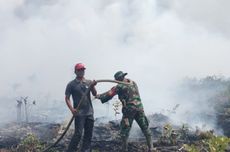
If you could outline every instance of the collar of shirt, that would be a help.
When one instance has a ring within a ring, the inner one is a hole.
[[[85,78],[81,79],[75,78],[75,81],[78,83],[86,82],[86,79]]]

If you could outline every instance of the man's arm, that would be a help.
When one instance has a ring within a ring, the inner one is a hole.
[[[76,109],[73,108],[70,98],[70,96],[65,96],[65,100],[67,105],[69,109],[73,115],[76,115],[77,112]]]
[[[95,87],[96,84],[97,86],[97,81],[94,80],[90,82],[90,90],[93,96],[97,96],[97,91]]]
[[[93,96],[96,96],[97,94],[97,92],[95,86],[97,83],[94,79],[91,85],[91,91]]]
[[[96,98],[100,99],[102,103],[108,102],[110,100],[117,94],[117,90],[116,86],[114,87],[110,90],[106,92],[96,96]]]
[[[76,115],[77,111],[73,108],[70,98],[70,97],[72,94],[72,88],[71,83],[69,83],[66,88],[65,93],[65,100],[67,105],[69,109],[73,115]]]
[[[96,96],[97,94],[96,88],[94,87],[92,87],[91,91],[93,96]]]

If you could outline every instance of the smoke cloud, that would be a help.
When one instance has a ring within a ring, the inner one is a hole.
[[[200,1],[176,0],[100,0],[96,1],[72,0],[0,0],[0,67],[1,71],[0,82],[0,99],[1,110],[1,115],[3,119],[10,114],[15,118],[15,110],[6,108],[16,106],[16,99],[22,96],[29,96],[31,100],[36,100],[39,107],[43,109],[52,106],[55,112],[54,104],[63,107],[58,111],[64,119],[69,113],[64,101],[64,91],[67,83],[74,78],[73,68],[75,63],[82,62],[87,66],[86,77],[90,79],[97,79],[108,78],[113,79],[113,74],[120,69],[128,73],[128,77],[136,81],[139,87],[145,109],[148,114],[171,108],[181,102],[173,98],[177,84],[185,77],[204,77],[208,75],[223,75],[227,77],[230,75],[229,65],[230,33],[230,22],[228,5],[230,2],[222,0],[204,0]],[[96,99],[94,103],[96,116],[106,116],[108,106],[112,112],[112,105],[101,105]],[[97,89],[101,92],[109,89],[112,85],[98,84]],[[182,102],[187,105],[183,108],[189,108],[189,104]]]

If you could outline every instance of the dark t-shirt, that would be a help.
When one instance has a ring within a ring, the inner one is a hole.
[[[93,81],[85,79],[81,80],[75,79],[68,83],[68,84],[66,88],[65,95],[68,97],[72,96],[74,108],[76,108],[78,105],[81,98],[89,87],[92,82]],[[93,115],[94,112],[90,96],[90,92],[89,92],[86,98],[82,102],[79,109],[78,114],[79,115]]]

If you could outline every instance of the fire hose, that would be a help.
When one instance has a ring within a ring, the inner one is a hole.
[[[47,152],[52,148],[56,146],[62,139],[65,135],[72,123],[75,117],[74,115],[73,115],[70,120],[64,131],[58,139],[53,144],[49,146],[44,150],[41,152]],[[97,83],[106,82],[117,83],[119,84],[130,85],[130,83],[128,83],[120,81],[103,79],[104,80],[96,80]],[[81,105],[81,104],[84,100],[88,93],[89,93],[92,86],[92,83],[89,88],[86,91],[81,98],[77,107],[76,109],[77,113],[79,109]]]

